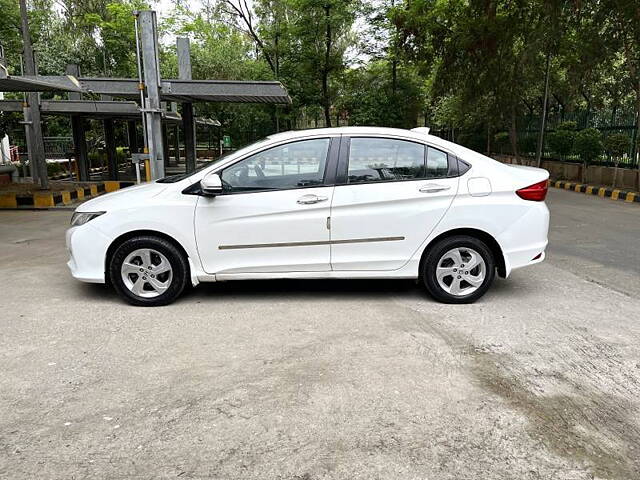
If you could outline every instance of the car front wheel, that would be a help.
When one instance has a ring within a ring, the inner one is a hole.
[[[436,300],[446,303],[462,304],[474,302],[486,293],[495,277],[495,261],[491,251],[484,242],[474,237],[461,235],[442,239],[431,247],[423,263],[422,277],[428,291]]]
[[[169,304],[181,294],[187,284],[188,276],[188,264],[182,253],[170,242],[162,238],[151,236],[139,236],[127,240],[117,247],[111,259],[109,266],[109,274],[111,282],[118,294],[130,303],[139,306],[156,306]]]

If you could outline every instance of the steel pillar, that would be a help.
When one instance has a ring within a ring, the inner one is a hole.
[[[179,133],[179,126],[175,125],[173,131],[174,148],[175,162],[176,166],[179,164],[181,155],[180,154]]]
[[[76,162],[78,170],[78,179],[81,181],[90,181],[89,170],[90,166],[89,163],[88,150],[86,138],[85,119],[79,115],[73,115],[71,119],[72,132]]]
[[[137,125],[135,120],[129,120],[127,123],[127,127],[128,141],[129,149],[131,154],[139,153],[138,139],[137,134]]]
[[[169,131],[166,122],[163,122],[162,127],[162,131],[163,149],[166,154],[165,162],[166,166],[170,166],[170,160],[169,137]]]
[[[108,178],[110,180],[118,180],[118,169],[115,136],[114,122],[111,118],[103,121],[104,126],[105,146],[107,156]]]
[[[6,164],[10,163],[10,148],[9,137],[5,134],[0,140],[0,165]],[[4,49],[0,43],[0,69],[6,68],[6,62],[4,56]],[[0,91],[0,100],[4,100],[4,93]],[[0,73],[0,75],[6,73],[6,69]]]
[[[137,12],[139,22],[143,62],[144,80],[146,91],[146,117],[148,141],[150,160],[151,179],[156,180],[163,177],[165,173],[164,163],[165,159],[162,136],[162,116],[160,98],[161,81],[159,67],[158,45],[156,13],[150,10],[143,10]]]
[[[83,181],[89,181],[89,167],[88,149],[86,139],[86,132],[85,128],[86,124],[82,115],[71,115],[71,121],[72,133],[74,144],[74,152],[77,168],[78,176],[78,180]],[[66,68],[66,73],[76,78],[80,77],[80,69],[78,65],[72,64],[68,64]],[[82,101],[82,94],[73,92],[68,92],[68,100]]]
[[[37,179],[41,189],[48,189],[49,185],[48,178],[42,131],[41,118],[39,103],[39,94],[36,92],[29,92],[27,96],[27,104],[25,108],[25,126],[29,151],[30,167],[34,183]],[[26,0],[20,0],[21,24],[23,41],[24,71],[25,75],[37,75],[36,64],[30,36],[28,20],[28,12],[26,4]]]
[[[193,104],[188,101],[182,104],[182,118],[184,137],[186,172],[193,172],[196,167],[197,152],[196,149],[196,131]],[[188,38],[184,37],[178,37],[176,41],[177,43],[177,55],[179,71],[179,80],[192,80],[192,72],[190,54],[190,42]]]

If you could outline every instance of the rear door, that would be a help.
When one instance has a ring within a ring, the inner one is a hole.
[[[331,207],[331,265],[333,270],[393,270],[402,268],[442,218],[458,190],[457,161],[445,152],[414,141],[397,138],[353,136],[343,138],[335,190]]]

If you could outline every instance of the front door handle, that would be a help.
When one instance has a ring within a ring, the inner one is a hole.
[[[313,194],[308,194],[301,197],[297,200],[297,203],[303,205],[319,203],[328,200],[328,198],[324,196],[320,196]]]
[[[427,184],[419,188],[419,191],[423,193],[434,193],[448,190],[452,187],[446,185],[434,184]]]

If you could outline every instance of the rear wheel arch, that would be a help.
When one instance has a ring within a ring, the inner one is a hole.
[[[425,259],[431,247],[444,238],[460,235],[470,236],[478,239],[484,242],[491,251],[493,255],[497,268],[498,275],[503,278],[506,277],[506,268],[504,255],[500,246],[495,238],[485,231],[474,228],[458,228],[444,232],[432,239],[424,249],[420,260],[419,271],[421,275]]]
[[[190,256],[182,245],[174,238],[164,233],[153,230],[134,230],[121,235],[112,241],[107,250],[104,266],[105,274],[105,282],[108,283],[110,282],[108,273],[111,260],[117,248],[129,239],[142,236],[154,236],[162,239],[174,245],[184,257],[188,269],[186,277],[191,278],[191,267]]]

